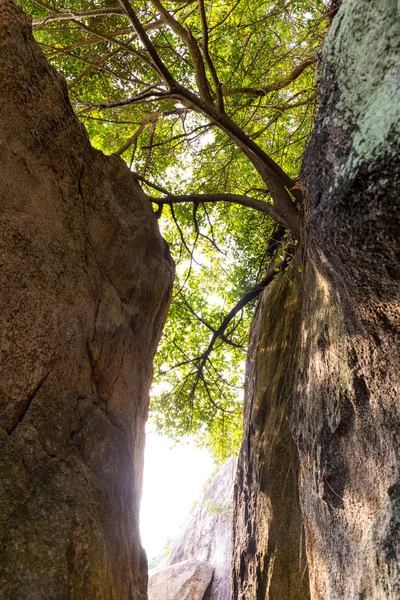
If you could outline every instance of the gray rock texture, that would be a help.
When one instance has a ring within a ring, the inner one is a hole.
[[[289,427],[289,419],[292,409],[292,395],[296,370],[293,353],[300,325],[298,289],[295,285],[297,269],[293,268],[286,276],[276,281],[261,297],[253,320],[246,369],[244,427],[244,438],[240,453],[234,494],[232,591],[234,600],[309,600],[309,586],[298,485],[298,451]]]
[[[238,460],[234,457],[230,457],[220,469],[206,491],[202,499],[189,520],[182,533],[172,546],[168,561],[170,565],[183,560],[195,559],[210,562],[214,568],[214,575],[206,600],[230,600],[231,580],[232,520],[233,485]]]
[[[50,67],[32,37],[30,23],[19,8],[7,0],[0,0],[0,475],[0,598],[7,600],[77,600],[146,599],[146,559],[140,545],[138,514],[141,488],[144,433],[153,357],[168,308],[174,268],[150,205],[124,163],[117,157],[107,157],[91,148],[85,130],[72,113],[63,79]]]
[[[307,230],[308,261],[303,282],[302,332],[299,349],[302,359],[298,372],[291,429],[300,453],[300,492],[307,546],[312,598],[336,599],[393,600],[400,597],[400,297],[400,91],[400,40],[399,7],[396,1],[372,2],[345,0],[335,18],[325,44],[321,75],[321,100],[317,124],[304,161],[304,180],[309,190],[309,220]]]
[[[303,182],[307,188],[306,219],[302,246],[290,272],[262,295],[254,321],[247,369],[245,430],[235,495],[233,581],[233,599],[262,600],[394,600],[400,597],[400,455],[399,448],[400,410],[399,406],[400,240],[400,85],[399,66],[400,46],[398,5],[395,1],[373,2],[345,0],[335,17],[325,44],[321,68],[321,96],[318,120],[303,164]]]
[[[149,600],[203,600],[213,574],[213,568],[210,563],[194,560],[187,560],[175,564],[157,572],[149,577],[149,581],[148,596]]]

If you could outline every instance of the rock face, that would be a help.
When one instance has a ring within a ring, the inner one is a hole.
[[[233,599],[393,600],[400,597],[400,470],[399,449],[400,409],[398,395],[399,382],[400,262],[400,210],[398,190],[400,184],[399,51],[398,20],[395,1],[378,3],[347,0],[337,13],[325,44],[321,76],[321,103],[315,131],[305,157],[302,177],[309,193],[307,211],[308,221],[302,246],[291,271],[262,296],[254,319],[247,370],[245,434],[239,462],[235,496],[233,580]]]
[[[233,571],[232,578],[233,598],[239,600],[273,600],[306,600],[310,598],[298,485],[298,452],[290,430],[288,418],[292,411],[292,394],[296,369],[294,353],[300,325],[297,287],[293,283],[297,269],[275,282],[274,287],[267,289],[261,298],[252,324],[251,339],[247,360],[245,392],[244,439],[240,454],[234,496],[233,539]]]
[[[0,596],[5,599],[146,599],[146,560],[140,545],[138,514],[141,487],[143,442],[153,358],[168,307],[174,268],[149,204],[124,163],[118,157],[107,157],[91,148],[85,130],[76,119],[68,100],[65,83],[46,61],[32,37],[30,24],[20,9],[7,0],[0,0],[0,334]]]
[[[149,600],[203,600],[213,574],[213,567],[210,563],[194,560],[187,560],[168,567],[154,574],[149,577]]]
[[[214,569],[214,575],[206,600],[230,600],[231,580],[232,522],[233,484],[238,460],[234,457],[230,457],[221,468],[208,488],[200,503],[197,507],[181,535],[173,544],[168,560],[169,565],[185,560],[194,559],[210,562]]]

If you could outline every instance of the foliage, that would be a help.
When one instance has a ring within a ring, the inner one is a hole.
[[[249,327],[254,301],[242,307],[216,341],[202,368],[200,364],[214,331],[218,330],[225,315],[271,268],[271,236],[286,227],[296,236],[295,220],[302,198],[295,188],[303,148],[312,127],[316,101],[314,77],[316,59],[327,28],[327,5],[321,0],[169,0],[161,4],[159,0],[104,0],[100,3],[93,0],[22,0],[23,8],[32,15],[35,34],[47,56],[66,78],[72,103],[88,131],[94,145],[105,152],[120,154],[137,174],[146,192],[163,208],[160,224],[177,264],[177,275],[169,318],[156,363],[152,418],[164,432],[176,438],[190,431],[210,447],[219,460],[236,450],[240,443],[244,361]],[[199,194],[229,194],[261,201],[268,215],[228,202],[192,202],[175,204],[176,196]],[[278,249],[273,268],[284,258],[284,250]]]

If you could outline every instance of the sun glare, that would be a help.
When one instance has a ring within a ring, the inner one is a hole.
[[[146,436],[143,495],[141,506],[141,529],[142,543],[147,552],[149,561],[163,553],[171,542],[178,534],[190,514],[191,509],[196,500],[201,496],[203,486],[214,470],[214,462],[209,453],[204,449],[199,449],[190,438],[184,443],[178,445],[168,438],[160,436],[149,430]]]

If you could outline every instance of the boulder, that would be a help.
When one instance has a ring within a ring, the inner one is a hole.
[[[174,542],[168,560],[168,564],[173,564],[184,560],[195,559],[210,562],[214,568],[214,577],[207,598],[211,600],[230,600],[230,577],[232,522],[233,485],[238,460],[234,457],[230,457],[219,470],[187,524],[179,538]]]
[[[203,600],[204,597],[213,575],[213,566],[209,563],[196,560],[188,560],[177,563],[162,570],[150,576],[149,580],[148,595],[148,600]]]

